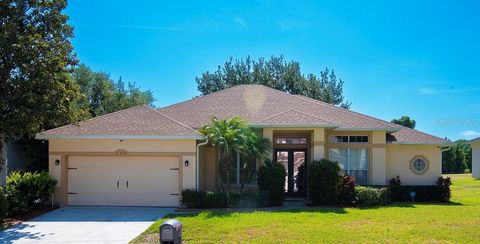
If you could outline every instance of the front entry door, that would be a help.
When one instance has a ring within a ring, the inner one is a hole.
[[[305,196],[306,190],[306,160],[307,162],[306,154],[307,156],[306,150],[300,149],[275,149],[275,160],[280,163],[285,167],[287,174],[285,181],[285,191],[288,196],[296,196],[300,197]]]

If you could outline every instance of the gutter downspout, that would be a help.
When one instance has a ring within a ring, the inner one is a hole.
[[[442,152],[443,152],[447,151],[451,149],[451,146],[449,146],[447,147],[442,149],[440,146],[441,153]]]
[[[208,139],[206,139],[205,142],[197,144],[196,149],[196,191],[199,191],[199,147],[204,145],[208,144]]]

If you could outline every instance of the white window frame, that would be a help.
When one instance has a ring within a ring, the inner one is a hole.
[[[350,165],[349,160],[350,162],[351,154],[351,150],[366,150],[367,154],[367,160],[366,165],[367,163],[367,168],[365,169],[342,169],[347,175],[351,175],[350,172],[353,171],[366,171],[366,185],[370,184],[369,183],[370,159],[370,150],[367,148],[329,148],[328,151],[329,155],[328,155],[330,160],[331,159],[331,155],[330,157],[331,151],[329,151],[333,149],[340,150],[347,150],[347,156],[346,160],[345,167]]]
[[[236,186],[241,186],[241,177],[240,171],[241,161],[241,157],[240,153],[237,152],[236,155],[236,170],[235,168],[236,174]],[[259,169],[258,161],[256,158],[256,165],[255,169],[258,174],[258,167]],[[253,186],[257,184],[255,183],[247,183],[244,185],[249,186]]]
[[[370,141],[370,137],[367,135],[330,135],[329,138],[329,143],[336,144],[346,143],[351,144],[368,144]],[[356,136],[367,137],[367,142],[351,142],[350,140],[352,136]],[[332,139],[336,137],[347,137],[348,139],[348,141],[346,142],[337,142]]]

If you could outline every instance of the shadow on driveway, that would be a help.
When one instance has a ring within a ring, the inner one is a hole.
[[[171,208],[133,207],[107,207],[67,206],[45,214],[23,223],[13,226],[6,230],[0,232],[0,243],[23,243],[27,242],[38,243],[50,243],[54,242],[61,243],[70,242],[68,243],[104,242],[125,243],[129,241],[145,230],[148,226],[158,219],[175,210]]]

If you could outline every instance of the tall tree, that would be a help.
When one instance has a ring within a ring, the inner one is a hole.
[[[396,119],[394,119],[390,122],[397,124],[413,129],[415,129],[416,125],[416,121],[412,119],[408,116],[405,115],[400,118]]]
[[[301,71],[300,64],[294,60],[287,62],[282,55],[278,57],[273,56],[268,60],[261,58],[254,62],[248,55],[247,58],[238,60],[231,58],[225,62],[223,66],[218,66],[217,70],[213,72],[205,71],[200,77],[196,77],[197,87],[202,96],[238,85],[243,84],[260,84],[296,95],[303,95],[315,99],[343,107],[348,109],[351,105],[351,102],[345,100],[343,93],[343,87],[344,81],[336,77],[335,71],[327,68],[320,72],[319,78],[313,74],[304,75]]]
[[[98,72],[92,71],[87,65],[81,64],[74,68],[72,75],[74,81],[79,87],[81,96],[77,97],[74,101],[75,106],[85,111],[79,119],[84,119],[98,116],[124,109],[141,104],[147,104],[152,105],[155,100],[150,90],[142,90],[133,83],[125,84],[121,78],[116,82],[111,79],[108,73],[102,71]],[[23,152],[25,156],[26,165],[26,169],[31,171],[48,169],[48,144],[28,137],[27,136],[20,139],[17,143],[23,146]],[[48,129],[53,128],[50,126],[42,129]]]
[[[73,28],[67,24],[68,17],[62,13],[67,4],[65,0],[45,1],[11,0],[1,0],[0,5],[0,131],[1,163],[5,164],[6,150],[5,141],[10,138],[18,137],[26,135],[33,135],[45,127],[60,125],[74,121],[82,114],[72,102],[79,96],[78,87],[71,78],[70,73],[71,67],[77,63],[70,40],[73,36]],[[2,174],[5,174],[5,166],[2,164]]]
[[[108,73],[101,71],[94,71],[84,63],[74,69],[73,76],[74,81],[79,85],[82,97],[76,100],[77,106],[87,109],[90,113],[90,116],[94,117],[124,109],[141,104],[147,104],[152,106],[155,99],[152,92],[149,90],[142,90],[133,83],[124,83],[121,78],[116,82],[113,81]]]
[[[467,168],[471,170],[472,160],[472,150],[469,144],[466,143],[466,140],[455,140],[455,145],[450,148],[450,150],[444,151],[442,154],[442,173],[464,173]]]

